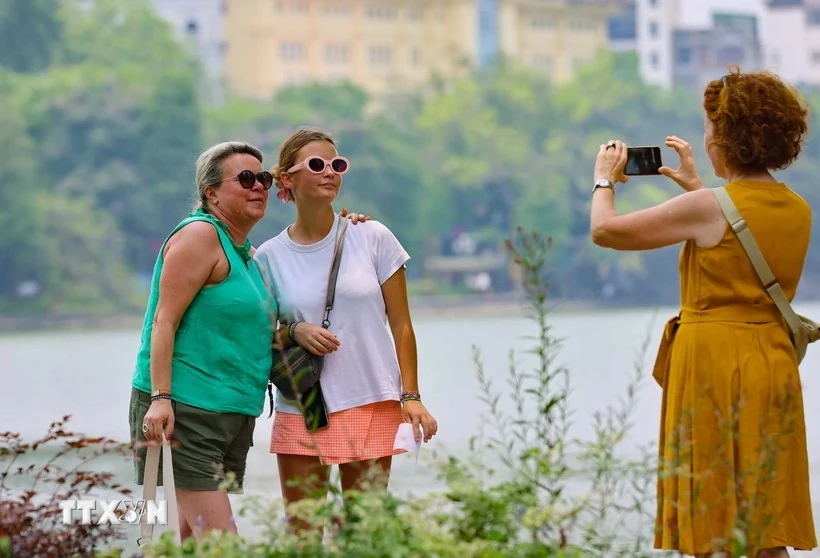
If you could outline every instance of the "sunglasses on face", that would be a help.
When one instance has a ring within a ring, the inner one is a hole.
[[[272,174],[266,171],[254,174],[251,170],[244,170],[234,177],[225,180],[237,180],[243,188],[251,190],[254,187],[257,181],[262,185],[265,190],[269,190],[273,183],[273,178]]]
[[[347,172],[349,168],[349,160],[343,157],[335,157],[329,161],[319,156],[311,156],[287,170],[288,174],[304,168],[315,174],[323,173],[329,165],[334,173],[341,175]]]

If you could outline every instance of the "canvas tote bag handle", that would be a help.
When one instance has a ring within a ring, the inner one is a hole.
[[[157,481],[159,469],[160,451],[162,452],[164,494],[167,506],[168,529],[174,531],[176,544],[181,544],[178,513],[172,462],[172,449],[163,429],[161,447],[157,445],[148,446],[147,451],[145,469],[143,481],[143,501],[156,501]],[[140,522],[140,537],[137,542],[141,545],[143,541],[151,540],[153,536],[153,525],[147,523],[147,515],[143,513]]]

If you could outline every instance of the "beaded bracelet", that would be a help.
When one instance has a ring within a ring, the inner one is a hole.
[[[156,400],[163,399],[172,400],[172,397],[169,392],[169,394],[168,394],[163,393],[151,396],[151,402],[152,402]]]
[[[408,401],[421,401],[421,396],[419,392],[402,392],[400,399],[400,403],[404,403]]]
[[[295,336],[295,327],[302,322],[296,321],[289,325],[288,336],[291,342],[296,343]]]

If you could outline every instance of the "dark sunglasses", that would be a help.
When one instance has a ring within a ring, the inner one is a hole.
[[[265,171],[255,174],[249,170],[244,170],[234,177],[226,179],[224,180],[237,180],[244,189],[252,189],[255,185],[257,181],[262,184],[262,185],[265,190],[269,190],[272,186],[273,182],[273,175],[269,172]]]
[[[349,160],[343,157],[335,157],[329,161],[319,156],[312,156],[297,164],[288,169],[286,172],[291,173],[304,168],[315,174],[323,173],[328,165],[334,173],[341,175],[348,171],[349,167]]]

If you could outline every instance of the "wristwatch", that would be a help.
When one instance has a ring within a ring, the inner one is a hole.
[[[608,188],[614,190],[615,186],[613,182],[608,179],[604,178],[599,178],[595,183],[592,190],[593,194],[598,188]]]

